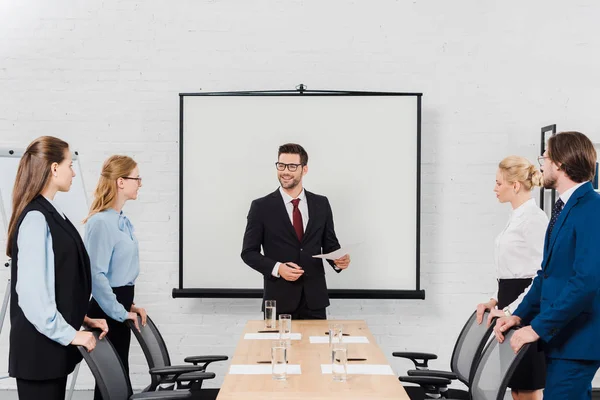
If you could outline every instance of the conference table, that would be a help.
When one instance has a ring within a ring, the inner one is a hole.
[[[271,372],[271,347],[273,340],[278,338],[278,333],[258,333],[266,330],[264,321],[249,321],[246,325],[219,393],[217,400],[260,400],[264,399],[285,400],[307,399],[311,400],[354,399],[380,399],[409,400],[408,396],[364,321],[358,320],[305,320],[292,322],[292,338],[287,357],[288,363],[287,379],[283,381],[273,380]],[[367,361],[349,361],[347,380],[343,382],[334,381],[330,372],[326,368],[331,366],[331,355],[328,337],[329,322],[342,324],[344,333],[350,334],[343,339],[347,344],[347,358],[363,358]]]

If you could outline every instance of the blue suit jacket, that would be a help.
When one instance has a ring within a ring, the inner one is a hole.
[[[546,236],[542,266],[533,282],[532,287],[514,314],[522,318],[523,324],[530,324],[535,332],[539,335],[547,356],[554,358],[588,360],[600,360],[600,195],[593,190],[592,184],[588,182],[578,188],[568,200],[557,220],[550,237]]]

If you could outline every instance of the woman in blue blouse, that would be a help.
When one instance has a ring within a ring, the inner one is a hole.
[[[132,224],[122,211],[124,204],[129,200],[136,200],[141,183],[137,164],[131,157],[114,155],[105,161],[95,192],[90,212],[85,221],[85,245],[90,256],[92,276],[92,298],[88,314],[107,319],[109,329],[108,337],[114,346],[122,361],[126,371],[129,373],[128,359],[131,336],[130,329],[123,323],[127,320],[132,320],[138,328],[137,315],[139,314],[144,326],[146,322],[146,313],[144,309],[134,304],[134,285],[139,272],[139,249]],[[102,399],[101,394],[96,386],[94,399]]]
[[[12,259],[10,316],[11,320],[9,366],[9,375],[16,378],[19,400],[37,399],[64,400],[67,378],[82,358],[76,346],[84,346],[89,352],[94,349],[96,342],[91,332],[80,330],[82,324],[103,330],[100,339],[107,333],[106,321],[91,319],[86,316],[91,287],[89,258],[78,231],[54,202],[55,193],[69,191],[74,174],[68,143],[54,137],[44,136],[35,140],[28,146],[19,163],[13,191],[12,213],[9,224],[6,253]]]

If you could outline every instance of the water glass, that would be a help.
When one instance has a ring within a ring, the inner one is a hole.
[[[331,352],[332,356],[332,376],[334,381],[343,382],[347,381],[347,345],[344,343],[333,343]]]
[[[264,311],[265,327],[268,329],[275,329],[276,327],[276,301],[274,300],[266,300],[265,303],[264,307]]]
[[[329,340],[330,350],[332,350],[332,347],[334,343],[342,343],[343,331],[343,327],[341,324],[333,323],[329,325]]]
[[[287,345],[285,341],[277,340],[272,342],[271,353],[272,377],[275,380],[286,380],[287,372]]]
[[[281,314],[279,317],[279,330],[280,340],[285,341],[289,347],[291,343],[291,328],[292,324],[291,323],[292,319],[290,314]]]

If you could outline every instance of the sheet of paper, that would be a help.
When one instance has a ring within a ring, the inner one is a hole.
[[[242,375],[272,375],[272,368],[271,364],[253,364],[251,365],[231,365],[230,367],[229,374]],[[301,374],[301,369],[300,365],[296,364],[287,364],[287,374]]]
[[[369,364],[357,364],[349,363],[347,366],[347,373],[350,375],[395,375],[392,369],[389,365]],[[332,374],[332,364],[321,364],[322,374]]]
[[[279,333],[247,333],[244,335],[244,339],[249,340],[280,340]],[[301,333],[291,333],[291,340],[301,340]]]
[[[344,343],[355,344],[359,343],[360,344],[365,344],[369,343],[368,337],[362,336],[343,336],[342,341]],[[310,336],[309,339],[311,344],[329,344],[329,336]]]
[[[356,250],[360,245],[360,243],[355,243],[357,244],[351,244],[344,246],[339,249],[329,253],[325,254],[313,255],[313,258],[319,258],[333,260],[340,258],[347,254],[350,254]]]

